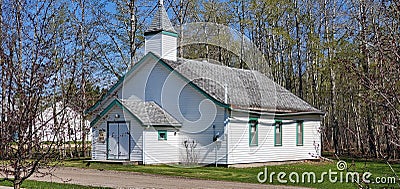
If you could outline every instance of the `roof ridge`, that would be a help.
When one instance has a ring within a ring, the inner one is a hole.
[[[240,68],[230,67],[225,65],[217,64],[206,61],[197,60],[182,58],[178,58],[178,60],[182,60],[192,62],[204,64],[204,63],[207,64],[211,65],[216,66],[222,67],[234,70],[245,71],[258,73],[263,74],[260,71],[256,70]],[[216,61],[216,62],[221,63],[221,62]],[[266,75],[265,77],[267,77]]]

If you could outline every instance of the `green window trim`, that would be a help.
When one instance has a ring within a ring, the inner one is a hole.
[[[251,118],[253,117],[249,118],[248,127],[249,125],[249,146],[258,146],[258,118]],[[252,133],[252,127],[255,127],[254,136]]]
[[[159,33],[160,33],[174,37],[178,37],[177,38],[179,37],[177,33],[173,32],[165,31],[154,31],[150,32],[145,32],[144,35],[145,36],[155,35]]]
[[[274,146],[282,146],[282,132],[283,124],[281,120],[275,120],[274,129]],[[279,133],[279,137],[280,141],[276,141],[278,140],[277,134],[277,130],[278,126],[280,128]]]
[[[158,130],[158,140],[167,140],[167,133],[169,133],[165,130]]]
[[[296,128],[296,145],[299,146],[303,146],[304,144],[304,121],[300,120],[301,121],[297,121]],[[299,133],[299,126],[301,130]],[[299,139],[301,139],[301,143],[300,144]],[[301,134],[301,136],[298,135]]]

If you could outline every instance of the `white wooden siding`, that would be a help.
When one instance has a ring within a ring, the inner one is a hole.
[[[177,37],[172,36],[168,35],[162,35],[162,55],[161,57],[166,59],[176,61],[177,59]]]
[[[150,62],[146,62],[132,78],[128,79],[123,88],[123,98],[127,99],[134,95],[146,101],[153,101],[158,104],[175,118],[183,124],[180,130],[180,138],[179,148],[184,148],[183,141],[188,138],[196,140],[199,144],[197,148],[200,154],[199,159],[202,163],[213,163],[215,159],[215,155],[214,146],[212,142],[213,134],[212,124],[216,126],[216,130],[220,133],[221,137],[224,133],[224,108],[218,106],[208,99],[202,94],[179,77],[173,72],[171,73],[168,69],[161,65]],[[226,141],[224,137],[219,146],[218,154],[220,163],[226,163]],[[185,155],[185,150],[181,151],[181,155]],[[142,78],[148,78],[145,80]]]
[[[122,87],[118,88],[119,93],[121,94],[120,98],[123,99],[128,99],[133,97],[131,96],[137,96],[134,98],[138,98],[144,100],[145,100],[145,96],[146,92],[151,93],[151,89],[146,89],[147,83],[148,82],[150,82],[149,85],[156,83],[155,81],[160,81],[161,78],[154,81],[149,81],[154,79],[153,77],[157,77],[156,71],[152,72],[153,69],[155,69],[154,66],[157,65],[155,61],[151,58],[148,59],[144,61],[146,61],[147,62],[143,62],[133,73],[126,77],[123,83]],[[156,88],[152,87],[150,87],[154,89]]]
[[[159,34],[145,36],[145,54],[149,53],[147,52],[152,52],[157,55],[165,59],[176,61],[177,59],[177,37],[172,36],[163,34],[161,33],[157,33]]]
[[[146,74],[148,79],[147,80],[145,84],[145,88],[144,99],[146,101],[153,101],[161,105],[161,95],[163,88],[165,91],[164,86],[164,82],[168,76],[170,74],[166,71],[160,66],[159,65],[155,65],[150,68],[147,66],[143,69],[150,72],[149,74]]]
[[[127,121],[130,125],[130,132],[131,136],[130,145],[130,161],[142,161],[142,136],[143,128],[137,120],[127,113],[120,108],[115,106],[110,110],[108,114],[97,123],[92,129],[93,133],[92,148],[92,159],[97,160],[107,160],[107,140],[103,143],[99,142],[98,139],[99,130],[103,128],[107,134],[107,122],[122,121]],[[116,113],[120,115],[120,118],[115,118]]]
[[[167,130],[167,140],[158,140],[158,131],[150,127],[144,131],[143,135],[145,140],[144,155],[145,156],[144,160],[144,164],[150,164],[173,163],[179,163],[179,134],[174,135],[175,131],[173,130],[169,130],[162,128],[156,128],[162,130]]]
[[[159,34],[153,35],[151,35],[145,36],[145,54],[152,52],[157,55],[160,56],[162,55],[162,39],[161,41],[162,37],[160,32]]]
[[[130,130],[131,135],[130,154],[130,160],[133,161],[142,162],[143,160],[143,139],[143,135],[142,135],[144,128],[139,122],[130,115],[129,115],[127,119],[127,121],[130,121],[131,125],[131,132]]]
[[[176,73],[171,73],[164,67],[158,64],[153,69],[155,74],[150,74],[150,79],[154,85],[162,86],[162,90],[153,89],[151,85],[146,85],[146,94],[150,92],[153,96],[157,96],[157,98],[153,98],[156,102],[179,121],[183,124],[180,129],[181,143],[180,141],[181,151],[181,156],[186,156],[186,150],[184,147],[183,142],[188,139],[197,141],[198,145],[197,147],[199,163],[213,163],[215,160],[215,146],[213,143],[213,136],[214,132],[212,127],[214,124],[221,137],[221,142],[218,149],[218,155],[219,163],[223,163],[226,164],[226,140],[223,136],[224,132],[224,108],[216,105],[202,94],[176,75]],[[158,101],[158,95],[153,94],[160,92],[161,99]]]
[[[312,120],[304,120],[304,127],[303,131],[304,135],[304,142],[303,146],[297,146],[296,139],[296,120],[282,120],[283,124],[282,129],[282,146],[275,146],[274,139],[274,119],[270,117],[266,117],[260,116],[258,128],[258,146],[249,146],[248,114],[244,113],[234,113],[229,125],[229,141],[228,164],[247,163],[278,161],[298,160],[309,159],[316,159],[309,154],[316,154],[317,149],[319,154],[321,150],[315,147],[320,146],[320,135],[317,130],[320,126],[320,122],[316,119]]]

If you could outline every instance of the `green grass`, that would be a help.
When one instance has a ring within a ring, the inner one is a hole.
[[[148,165],[144,166],[140,165],[126,165],[97,163],[91,163],[89,167],[86,167],[86,163],[74,160],[76,161],[67,161],[63,164],[67,166],[85,168],[135,172],[141,172],[145,173],[166,175],[193,178],[214,180],[233,181],[249,183],[258,183],[257,176],[260,171],[264,171],[264,167],[250,168],[236,168],[214,167],[200,167],[188,168],[164,165]],[[277,172],[284,172],[288,175],[285,177],[287,181],[291,172],[297,172],[300,176],[300,182],[302,172],[313,172],[316,174],[317,180],[321,177],[322,172],[333,171],[337,171],[336,162],[305,162],[303,163],[290,164],[282,165],[266,166],[268,169],[268,173]],[[347,160],[348,166],[348,171],[355,171],[362,173],[369,171],[373,175],[369,178],[371,180],[377,177],[390,177],[394,176],[388,165],[382,162],[365,162],[357,161],[353,164],[351,160]],[[293,183],[289,182],[284,185],[300,186],[316,188],[344,188],[353,189],[358,188],[356,184],[341,182],[331,183],[328,176],[324,176],[324,182],[320,183]],[[396,184],[369,184],[369,188],[400,188],[398,184],[400,180],[396,180]],[[391,165],[398,175],[400,175],[400,164]],[[280,184],[277,180],[276,173],[272,182],[267,181],[265,184]],[[343,171],[343,181],[345,181],[346,171]]]
[[[23,188],[32,189],[74,189],[104,189],[106,188],[96,187],[84,186],[72,184],[65,184],[57,183],[45,182],[37,181],[27,180],[25,181],[24,181],[21,187]],[[9,181],[3,181],[5,182],[0,182],[0,185],[3,186],[12,186],[12,183]]]

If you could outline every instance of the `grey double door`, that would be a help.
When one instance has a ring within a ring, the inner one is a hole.
[[[129,124],[126,122],[109,122],[108,125],[108,133],[107,152],[108,150],[107,158],[111,160],[127,160],[129,159],[130,139]]]

